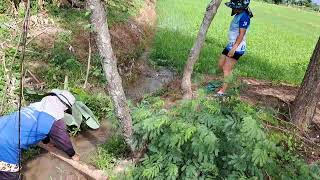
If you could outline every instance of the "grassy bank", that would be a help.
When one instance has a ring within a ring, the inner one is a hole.
[[[258,2],[251,2],[251,8],[254,13],[247,42],[248,46],[247,54],[240,60],[237,68],[241,76],[245,76],[269,80],[276,82],[285,82],[295,84],[299,84],[302,79],[310,57],[320,32],[319,13],[304,11],[299,9]],[[188,55],[188,53],[196,37],[208,0],[195,1],[187,0],[178,0],[174,1],[164,0],[157,1],[158,27],[154,43],[152,57],[154,61],[161,65],[166,65],[174,68],[181,72]],[[230,10],[222,3],[210,29],[198,63],[195,68],[196,72],[215,74],[216,70],[217,59],[227,42],[227,36],[229,24],[232,19],[230,15]]]
[[[66,74],[68,77],[68,87],[78,89],[83,86],[85,79],[89,47],[88,43],[90,28],[89,19],[91,14],[84,9],[79,9],[64,7],[59,7],[53,3],[47,3],[45,7],[46,12],[40,12],[37,4],[32,6],[30,25],[28,35],[25,60],[25,69],[29,70],[40,80],[45,83],[43,88],[38,88],[32,83],[25,86],[26,93],[25,94],[27,102],[25,104],[32,102],[37,99],[29,98],[29,92],[36,93],[54,88],[63,88]],[[10,11],[0,11],[0,60],[1,64],[0,73],[3,74],[0,78],[0,97],[3,97],[5,85],[5,77],[9,71],[13,72],[14,77],[18,79],[20,74],[19,64],[21,57],[20,52],[16,57],[16,62],[11,71],[10,66],[13,58],[21,29],[23,17],[23,7],[20,7],[20,13],[16,20]],[[128,28],[118,33],[117,29],[124,28],[130,18],[136,16],[143,5],[143,0],[133,0],[129,1],[123,0],[110,0],[106,6],[110,31],[121,40],[127,33],[131,33],[130,29]],[[103,75],[99,56],[95,48],[92,35],[92,45],[91,65],[87,89],[100,91],[105,84],[105,80]],[[117,45],[114,49],[119,61],[124,61],[132,57],[139,56],[140,48],[136,50],[132,48],[132,52],[120,52],[121,44],[118,39],[113,39],[113,43]],[[6,107],[2,113],[4,114],[16,110],[16,105],[12,103],[6,103]],[[15,82],[12,86],[17,90],[19,83]],[[0,3],[0,10],[5,8],[6,4]],[[7,95],[8,102],[12,101],[13,97]],[[11,96],[17,96],[18,90]],[[5,68],[7,72],[3,72]]]

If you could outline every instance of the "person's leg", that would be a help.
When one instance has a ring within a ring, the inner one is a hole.
[[[226,55],[222,54],[221,55],[219,58],[218,63],[218,68],[219,70],[223,70],[223,67],[226,61]]]
[[[229,57],[226,57],[225,64],[224,62],[223,69],[224,77],[225,81],[228,79],[231,78],[232,75],[232,71],[234,66],[237,62],[238,61],[234,59]],[[220,94],[226,93],[225,92],[228,86],[228,83],[226,82],[224,82],[223,86],[222,87],[218,92]]]

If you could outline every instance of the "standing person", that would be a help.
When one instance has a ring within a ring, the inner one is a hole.
[[[0,117],[0,180],[17,180],[22,178],[19,175],[19,160],[20,162],[19,154],[22,149],[27,150],[31,145],[35,145],[41,141],[46,144],[50,141],[58,148],[62,150],[70,157],[74,160],[79,160],[79,156],[75,152],[72,144],[65,124],[63,119],[65,111],[70,113],[72,105],[75,103],[75,98],[69,91],[63,90],[53,90],[39,102],[33,103],[21,110],[20,147],[19,149],[19,111],[6,116]]]
[[[224,96],[228,85],[226,81],[231,77],[233,68],[241,56],[245,53],[246,47],[246,37],[250,24],[250,20],[253,16],[248,6],[249,6],[250,0],[232,0],[224,4],[232,9],[231,16],[235,16],[234,17],[230,25],[229,32],[229,42],[223,51],[221,56],[220,56],[218,64],[218,68],[223,70],[224,76],[225,81],[223,85],[217,93],[217,96]]]

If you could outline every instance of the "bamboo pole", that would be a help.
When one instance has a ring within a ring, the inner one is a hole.
[[[70,165],[75,169],[84,174],[96,180],[108,180],[108,176],[104,174],[104,172],[100,170],[95,169],[93,166],[90,166],[80,161],[75,161],[69,158],[64,155],[61,154],[59,150],[54,147],[49,147],[43,144],[39,144],[40,147],[46,150],[53,156],[61,160]]]

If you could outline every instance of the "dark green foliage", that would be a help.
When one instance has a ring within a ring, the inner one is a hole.
[[[250,106],[241,102],[238,98],[232,97],[221,102],[215,99],[211,99],[200,93],[199,98],[191,101],[183,101],[178,103],[176,107],[169,110],[162,109],[163,101],[158,98],[150,98],[142,102],[138,107],[133,110],[134,127],[136,140],[135,144],[139,147],[146,142],[148,146],[148,150],[145,156],[133,171],[134,178],[139,179],[255,179],[263,179],[269,176],[275,179],[307,179],[320,178],[317,174],[320,172],[318,166],[310,167],[303,161],[285,149],[265,132],[261,124],[257,119],[264,114]]]
[[[117,125],[117,122],[113,114],[113,106],[110,97],[106,95],[103,93],[96,93],[88,92],[80,88],[72,88],[71,91],[75,96],[77,101],[82,101],[94,114],[100,122],[107,119],[112,122],[113,127],[114,125],[114,129]],[[73,127],[69,127],[69,131],[71,135],[76,136],[80,131],[88,129],[87,128],[89,127],[84,123],[82,123],[80,127],[81,128]]]
[[[107,118],[110,119],[114,119],[113,116],[113,106],[110,97],[102,93],[97,94],[89,93],[79,88],[74,88],[71,90],[74,95],[75,95],[76,99],[83,102],[93,111],[95,116],[100,120]]]
[[[312,2],[312,0],[261,0],[259,1],[269,2],[267,3],[281,4],[292,5],[304,7],[308,7],[310,9],[315,11],[319,11],[320,7],[320,5],[318,5]]]
[[[118,163],[118,159],[122,159],[129,156],[127,155],[130,151],[124,140],[120,134],[113,134],[107,141],[106,143],[98,147],[98,150],[96,155],[94,159],[96,165],[99,169],[103,169],[104,170],[109,171]],[[111,175],[110,173],[107,174]]]
[[[113,155],[114,157],[119,158],[123,158],[128,156],[130,151],[130,150],[127,146],[122,136],[121,135],[116,133],[117,134],[114,134],[108,139],[106,143],[99,147],[103,148],[106,153],[114,154]]]

